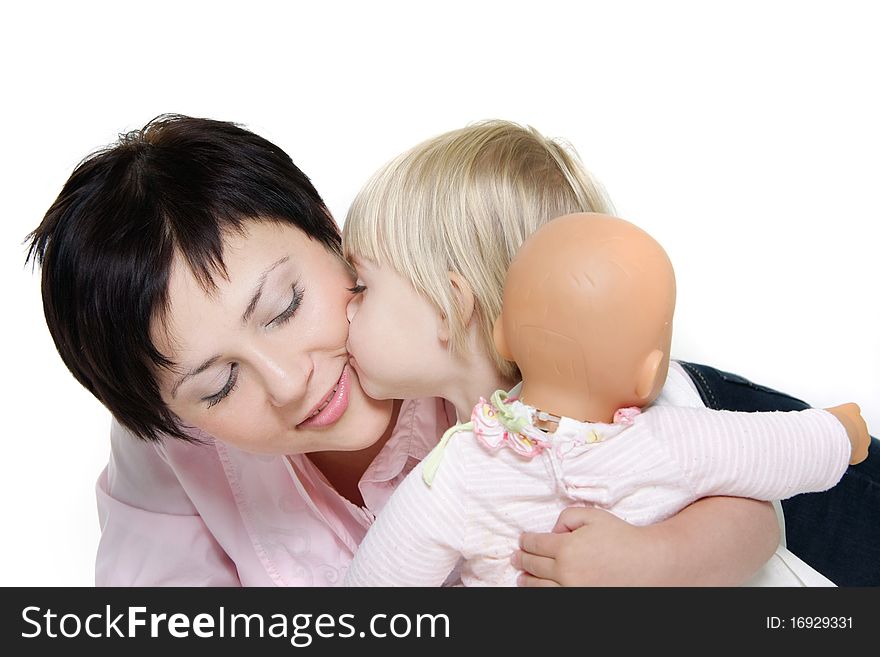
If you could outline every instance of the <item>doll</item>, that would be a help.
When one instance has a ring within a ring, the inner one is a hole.
[[[452,427],[433,451],[402,483],[364,539],[345,580],[348,585],[440,585],[462,557],[461,579],[465,585],[514,585],[518,573],[509,561],[521,531],[548,531],[563,508],[576,504],[599,506],[636,525],[658,522],[703,496],[729,495],[771,500],[832,487],[850,464],[865,459],[870,438],[856,404],[787,413],[738,413],[705,409],[650,406],[666,380],[676,291],[673,269],[663,248],[645,232],[622,219],[595,213],[580,213],[553,219],[525,241],[512,262],[505,281],[502,313],[495,323],[494,338],[499,354],[517,364],[522,374],[522,389],[509,395],[501,391],[475,405],[470,422]]]

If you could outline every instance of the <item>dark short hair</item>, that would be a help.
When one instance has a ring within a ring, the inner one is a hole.
[[[153,345],[150,332],[151,321],[165,314],[170,270],[175,253],[180,253],[206,290],[213,288],[215,274],[226,275],[222,256],[224,231],[241,231],[248,220],[268,220],[296,226],[334,253],[341,253],[339,229],[311,182],[280,147],[234,123],[175,115],[161,115],[141,129],[121,135],[116,143],[87,157],[75,169],[36,230],[29,235],[27,259],[42,267],[42,295],[45,317],[55,345],[68,369],[125,427],[144,440],[160,440],[163,434],[188,441],[194,439],[162,400],[155,371],[159,368],[174,364]]]

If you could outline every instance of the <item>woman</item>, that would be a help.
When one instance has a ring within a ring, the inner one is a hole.
[[[439,400],[379,402],[366,397],[346,360],[347,306],[354,280],[340,255],[338,230],[316,191],[280,148],[228,122],[163,116],[80,164],[32,237],[30,254],[42,264],[44,306],[50,331],[69,370],[114,414],[111,460],[97,484],[102,531],[96,570],[97,584],[160,585],[329,585],[338,583],[367,527],[395,486],[455,419],[450,409]],[[745,581],[774,550],[773,514],[751,500],[708,499],[670,519],[663,533],[627,534],[636,556],[627,572],[659,571],[674,582],[729,584]],[[687,570],[665,562],[661,535],[676,548]],[[690,531],[711,525],[698,543],[687,539]],[[694,367],[698,379],[712,372]],[[719,522],[720,507],[732,509]],[[718,562],[736,567],[716,571]]]

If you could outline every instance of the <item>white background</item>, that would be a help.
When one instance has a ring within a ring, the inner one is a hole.
[[[107,457],[109,416],[66,372],[44,326],[37,276],[24,266],[23,237],[35,227],[80,158],[164,111],[238,121],[282,146],[310,177],[340,220],[361,183],[385,160],[429,136],[484,118],[503,118],[531,124],[549,136],[567,138],[608,190],[620,215],[645,227],[666,246],[678,271],[679,301],[673,356],[716,365],[822,406],[859,401],[875,436],[880,430],[880,307],[877,302],[880,151],[877,22],[869,3],[759,2],[716,3],[458,2],[269,3],[271,2],[19,3],[3,9],[0,31],[2,142],[2,375],[4,475],[0,480],[3,515],[0,585],[90,585],[99,531],[92,486]]]

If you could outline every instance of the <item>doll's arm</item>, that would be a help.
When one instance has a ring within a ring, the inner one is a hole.
[[[423,463],[419,464],[404,480],[386,504],[358,548],[345,580],[345,586],[441,586],[460,558],[460,548],[465,525],[464,498],[467,492],[464,483],[447,449],[447,455],[430,488],[423,480]]]
[[[747,582],[771,556],[779,543],[780,530],[771,504],[743,498],[714,497],[699,500],[664,521],[652,525],[634,526],[602,509],[574,507],[563,510],[552,534],[524,533],[521,538],[521,550],[514,556],[514,564],[523,570],[519,585],[530,586],[733,586]]]

